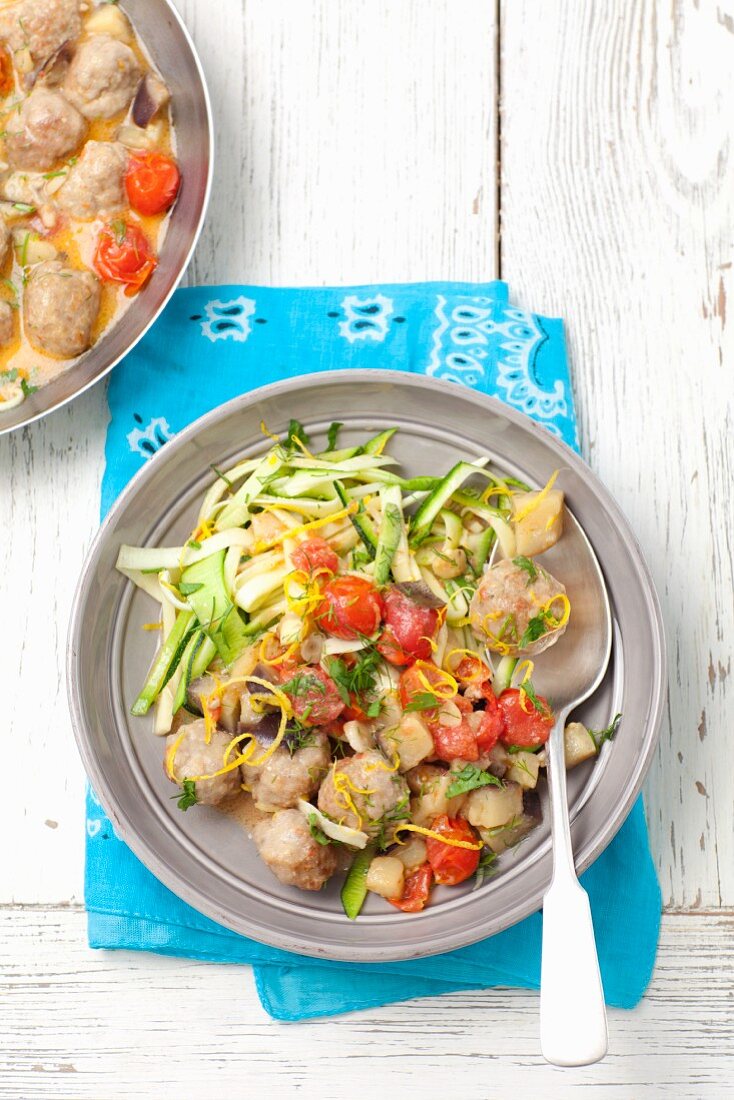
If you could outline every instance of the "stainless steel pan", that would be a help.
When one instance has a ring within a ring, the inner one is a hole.
[[[130,17],[141,39],[172,93],[172,112],[183,182],[161,253],[159,265],[148,284],[110,331],[76,363],[13,409],[0,414],[0,434],[27,424],[69,401],[108,373],[140,339],[161,312],[181,279],[190,259],[201,229],[209,197],[213,159],[213,129],[209,96],[201,65],[190,37],[170,0],[123,0],[120,6]]]

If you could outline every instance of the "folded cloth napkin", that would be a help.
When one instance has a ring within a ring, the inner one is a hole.
[[[232,286],[179,290],[158,322],[112,375],[102,508],[104,515],[133,474],[178,430],[219,404],[254,387],[291,376],[352,366],[401,369],[463,383],[501,398],[535,418],[556,435],[578,449],[562,322],[533,315],[510,304],[505,283],[427,284],[290,290]],[[301,957],[257,943],[221,927],[181,901],[148,872],[116,834],[91,790],[87,800],[87,849],[85,891],[90,947],[146,950],[223,962],[252,963],[262,1005],[276,1019],[293,1020],[335,1013],[454,990],[504,985],[538,987],[542,918],[540,912],[490,939],[450,953],[401,963],[353,965]],[[591,900],[606,999],[612,1006],[633,1007],[643,995],[654,965],[661,903],[640,799],[613,842],[582,878]]]

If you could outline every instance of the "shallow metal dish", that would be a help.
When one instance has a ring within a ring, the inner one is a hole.
[[[392,424],[401,428],[390,449],[410,475],[447,469],[457,458],[489,453],[499,468],[541,486],[558,466],[569,507],[593,544],[606,577],[617,627],[611,669],[596,696],[576,713],[593,725],[605,724],[616,710],[625,713],[621,730],[593,767],[583,766],[568,774],[572,829],[579,868],[585,869],[614,837],[639,791],[655,746],[664,693],[664,643],[659,608],[647,567],[622,512],[583,461],[543,429],[499,402],[457,385],[396,372],[355,370],[305,377],[272,385],[230,402],[191,425],[158,453],[133,480],[110,513],[89,554],[76,595],[70,633],[68,680],[73,721],[80,750],[92,783],[116,829],[150,870],[179,896],[220,923],[269,944],[314,956],[365,961],[411,958],[457,948],[505,928],[538,908],[552,874],[549,831],[545,822],[515,851],[502,856],[499,873],[480,888],[441,888],[423,914],[404,915],[370,897],[360,920],[352,923],[342,914],[337,880],[315,896],[284,887],[272,876],[239,826],[213,809],[179,812],[162,767],[163,743],[152,734],[152,721],[130,718],[129,709],[147,670],[156,642],[140,628],[150,617],[152,602],[113,569],[120,544],[177,544],[191,530],[201,496],[211,480],[210,464],[221,468],[263,448],[261,420],[278,433],[296,416],[316,438],[335,419],[345,422],[339,441],[345,446]],[[573,581],[563,570],[563,548],[546,554],[547,566],[567,584],[573,604]],[[570,519],[568,537],[573,559],[574,521]]]
[[[213,157],[213,128],[209,96],[202,68],[189,34],[170,0],[122,0],[120,6],[129,16],[154,65],[161,73],[171,92],[172,116],[176,134],[177,154],[183,180],[180,194],[173,210],[157,268],[149,282],[110,330],[74,364],[15,408],[0,414],[0,435],[41,417],[84,391],[110,371],[134,346],[158,317],[186,270],[202,226],[209,198]]]

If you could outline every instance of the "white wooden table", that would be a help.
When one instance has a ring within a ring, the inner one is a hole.
[[[87,950],[82,908],[82,773],[71,734],[63,680],[66,628],[73,584],[96,526],[106,414],[104,385],[33,427],[0,441],[3,778],[0,806],[0,1098],[228,1100],[251,1095],[319,1097],[501,1097],[710,1098],[734,1095],[732,1000],[734,915],[734,755],[732,518],[734,326],[726,313],[734,253],[734,13],[730,0],[592,2],[522,0],[178,0],[210,77],[220,151],[208,223],[188,277],[191,282],[241,281],[277,284],[506,277],[521,304],[567,318],[585,455],[625,507],[649,559],[663,603],[671,653],[669,702],[660,747],[645,789],[652,841],[666,906],[657,971],[645,1003],[633,1013],[611,1012],[610,1056],[586,1071],[553,1071],[538,1059],[536,995],[504,990],[456,995],[302,1025],[276,1025],[261,1011],[248,969]]]

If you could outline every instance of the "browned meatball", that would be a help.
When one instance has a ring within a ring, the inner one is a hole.
[[[563,601],[557,598],[565,595],[565,587],[538,564],[534,562],[534,574],[509,560],[504,560],[487,569],[473,597],[470,608],[471,625],[475,636],[492,650],[510,656],[539,653],[557,641],[565,630],[565,626],[554,625],[563,617]]]
[[[79,11],[79,0],[25,0],[0,11],[0,38],[4,39],[14,54],[27,48],[35,62],[44,62],[65,42],[78,36],[81,30],[81,21]]]
[[[98,216],[113,213],[125,206],[124,177],[128,157],[124,147],[119,143],[88,141],[77,163],[73,165],[63,186],[58,192],[57,201],[61,207],[75,217],[84,220],[92,220]]]
[[[6,148],[9,161],[13,167],[30,170],[45,171],[78,148],[86,135],[86,123],[80,114],[59,92],[39,86],[23,101],[20,111],[11,115],[6,126]]]
[[[81,44],[75,54],[64,81],[64,91],[71,103],[88,119],[109,119],[127,108],[140,81],[141,71],[134,53],[127,45],[107,35],[94,35]]]
[[[166,752],[169,767],[175,782],[181,784],[184,779],[194,779],[198,776],[212,775],[222,768],[225,751],[231,740],[229,735],[218,729],[213,732],[210,741],[206,742],[206,728],[204,720],[200,719],[183,726],[174,733],[169,734],[166,740],[167,750],[172,751],[172,746],[179,742],[172,760]],[[198,802],[204,805],[216,805],[240,791],[240,770],[236,768],[213,778],[195,780],[195,790]],[[236,759],[236,752],[231,757]]]
[[[319,791],[318,806],[323,813],[342,824],[375,835],[390,828],[395,822],[407,816],[408,786],[403,776],[393,770],[392,764],[379,752],[373,750],[337,761],[324,780]]]
[[[32,345],[42,352],[61,358],[72,358],[80,354],[90,346],[92,329],[99,311],[100,291],[98,280],[91,272],[78,270],[68,267],[60,260],[48,260],[33,267],[24,290],[24,322],[26,335]]]
[[[288,747],[282,745],[260,766],[244,765],[242,769],[244,779],[258,808],[269,811],[295,807],[299,799],[307,800],[315,793],[328,770],[330,757],[328,737],[315,729],[309,732],[302,747],[295,750],[292,755]],[[265,750],[259,745],[255,760]]]
[[[319,890],[337,869],[337,857],[333,846],[319,844],[311,835],[307,820],[299,810],[285,809],[254,825],[253,836],[261,857],[273,873],[283,884],[311,891]]]

